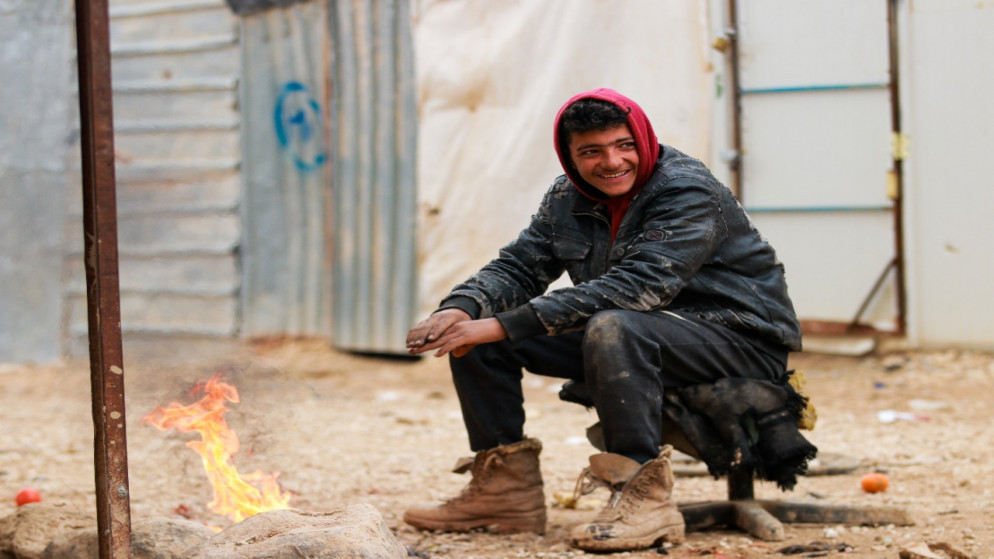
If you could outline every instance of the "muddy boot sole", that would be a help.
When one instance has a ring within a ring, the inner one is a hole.
[[[544,535],[546,526],[546,514],[543,510],[542,513],[528,516],[493,516],[460,520],[425,518],[409,514],[405,514],[403,518],[404,522],[419,529],[426,530],[449,532],[466,532],[485,527],[493,527],[500,533],[532,532]]]
[[[596,533],[595,525],[591,525],[584,538],[571,538],[571,546],[586,551],[610,552],[619,551],[631,551],[653,547],[664,542],[677,544],[685,542],[685,523],[678,523],[665,526],[647,535],[635,537],[612,537],[609,531],[605,530],[602,534]]]

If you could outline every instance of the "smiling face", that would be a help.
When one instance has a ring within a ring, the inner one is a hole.
[[[604,129],[570,134],[569,155],[579,175],[592,186],[609,197],[617,197],[628,193],[634,187],[639,161],[635,140],[627,124]]]

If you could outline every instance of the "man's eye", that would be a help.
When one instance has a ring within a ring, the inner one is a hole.
[[[636,145],[634,141],[630,141],[632,142],[625,142],[620,146],[624,149],[635,149]]]

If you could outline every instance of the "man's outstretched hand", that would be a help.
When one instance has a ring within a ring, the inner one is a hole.
[[[410,354],[419,354],[436,349],[435,357],[440,357],[450,352],[456,357],[462,357],[477,345],[499,341],[507,337],[502,325],[496,318],[491,318],[474,320],[462,310],[451,308],[436,312],[410,330],[405,343]]]

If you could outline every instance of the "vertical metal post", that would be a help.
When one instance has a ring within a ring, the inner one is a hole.
[[[745,469],[735,469],[730,471],[727,476],[727,491],[729,500],[754,500],[754,471],[750,468]]]
[[[905,280],[905,271],[903,201],[903,160],[904,156],[903,149],[895,149],[893,155],[893,171],[894,189],[892,195],[894,208],[895,247],[894,268],[895,272],[896,320],[896,334],[904,336],[908,327],[906,315],[907,303]],[[899,38],[898,27],[897,0],[887,0],[888,4],[889,85],[890,95],[892,135],[897,143],[903,140],[901,119]]]
[[[84,260],[86,271],[92,404],[99,552],[101,559],[128,559],[132,557],[124,385],[118,268],[117,231],[109,26],[107,0],[75,0],[81,137],[84,245]]]
[[[739,56],[739,38],[737,0],[727,0],[727,25],[726,34],[728,42],[727,56],[729,81],[728,86],[731,96],[731,145],[735,159],[729,164],[732,175],[730,188],[738,198],[740,202],[744,204],[743,180],[743,158],[742,119]]]

